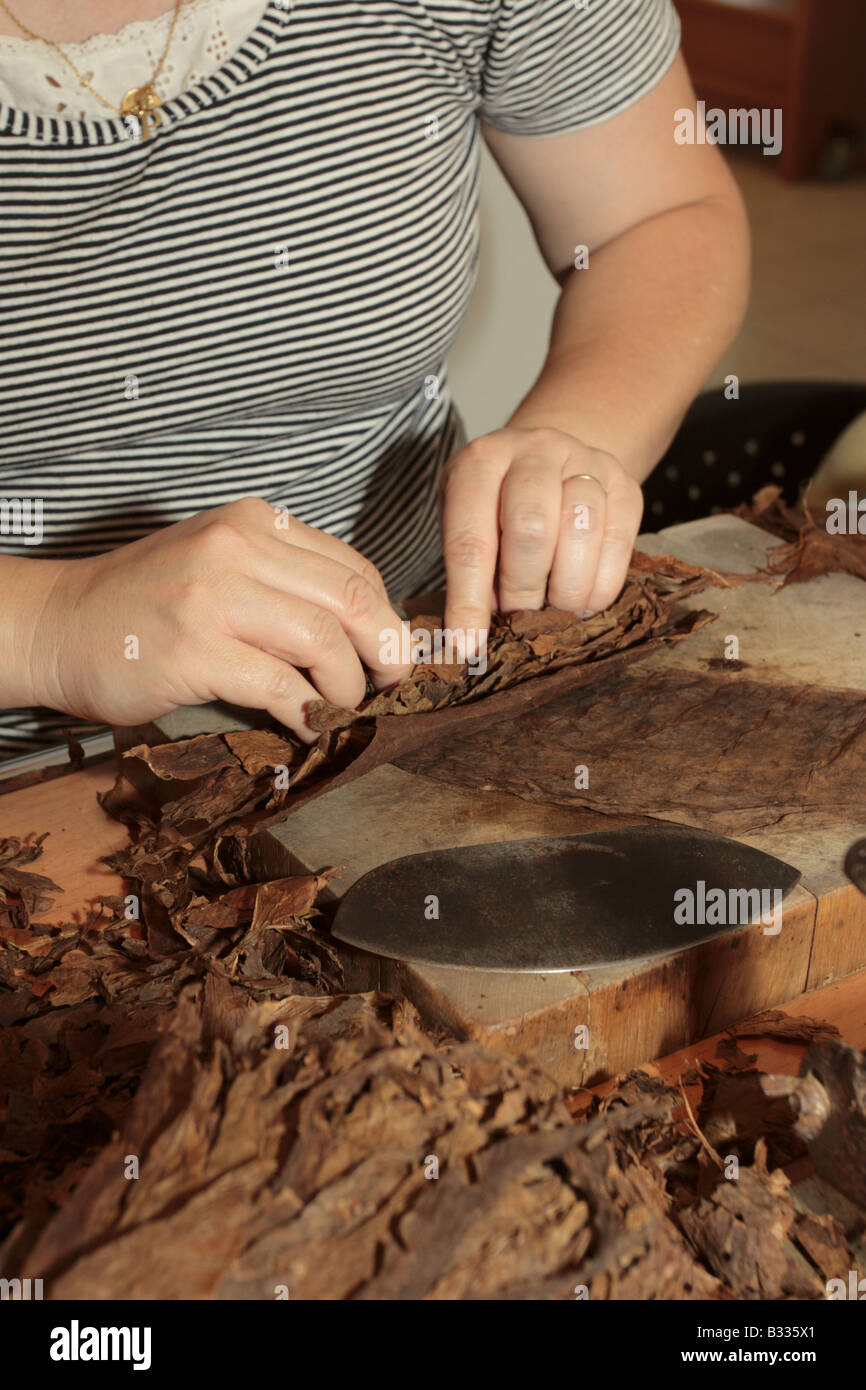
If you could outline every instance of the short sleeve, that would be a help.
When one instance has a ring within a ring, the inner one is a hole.
[[[547,135],[576,130],[605,120],[631,105],[658,83],[673,61],[679,47],[680,25],[672,0],[499,0],[482,70],[480,119],[503,132],[519,135]]]

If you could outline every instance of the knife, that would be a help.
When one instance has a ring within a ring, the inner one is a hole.
[[[341,901],[331,931],[339,941],[375,954],[418,964],[488,971],[544,973],[591,970],[675,953],[729,931],[732,926],[759,925],[765,934],[776,935],[781,928],[781,903],[802,877],[797,869],[773,856],[715,833],[687,827],[662,825],[473,845],[405,856],[375,868],[358,879]]]

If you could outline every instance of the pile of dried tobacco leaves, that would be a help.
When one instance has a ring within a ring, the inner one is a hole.
[[[384,995],[339,995],[311,916],[316,884],[306,877],[255,890],[246,900],[243,928],[186,914],[187,946],[180,954],[155,956],[130,923],[97,931],[29,928],[4,922],[2,1065],[2,1269],[5,1277],[43,1278],[51,1298],[274,1298],[459,1299],[594,1298],[823,1298],[828,1280],[866,1269],[862,1212],[837,1195],[832,1215],[822,1192],[786,1176],[807,1151],[778,1079],[767,1096],[749,1059],[730,1038],[717,1067],[706,1062],[683,1079],[689,1095],[636,1071],[573,1117],[555,1083],[539,1071],[466,1042],[430,1037],[409,1005]],[[15,881],[20,903],[44,892],[7,856],[3,884]],[[821,1037],[827,1032],[801,1019],[765,1024],[766,1032]]]
[[[866,581],[866,533],[838,534],[827,530],[827,514],[813,514],[807,503],[794,507],[787,505],[778,486],[768,485],[754,495],[752,502],[736,509],[735,514],[781,539],[785,543],[771,552],[766,574],[783,578],[781,588],[791,584],[802,583],[831,572],[843,572]]]
[[[110,862],[130,880],[131,897],[97,904],[89,920],[57,926],[43,921],[58,887],[34,870],[41,842],[6,839],[0,849],[0,1273],[44,1279],[46,1297],[93,1298],[313,1298],[572,1298],[584,1290],[593,1298],[820,1298],[828,1280],[864,1266],[863,1211],[838,1199],[831,1214],[782,1171],[804,1161],[807,1141],[784,1094],[766,1095],[749,1060],[731,1043],[717,1067],[704,1063],[679,1091],[644,1073],[632,1073],[576,1117],[545,1074],[466,1041],[430,1036],[406,1002],[377,994],[347,995],[315,903],[328,874],[250,882],[248,832],[344,779],[476,717],[501,718],[541,703],[622,659],[693,631],[708,615],[675,612],[674,599],[718,578],[663,559],[637,563],[620,603],[587,625],[557,614],[514,615],[493,632],[484,691],[461,672],[419,668],[396,692],[374,697],[360,715],[320,709],[322,737],[311,750],[275,729],[228,733],[135,751],[106,804],[130,826],[133,844]],[[735,1183],[719,1170],[733,1155],[741,1166]]]

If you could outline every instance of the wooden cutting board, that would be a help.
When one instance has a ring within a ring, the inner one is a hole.
[[[581,1086],[686,1045],[727,1026],[866,966],[866,901],[843,876],[842,861],[847,845],[866,832],[866,792],[863,823],[848,822],[820,832],[792,826],[742,839],[797,866],[803,882],[786,900],[781,934],[765,936],[759,927],[738,927],[700,946],[669,957],[587,974],[532,976],[419,967],[343,948],[349,989],[379,988],[408,996],[429,1020],[497,1049],[534,1058],[566,1085]],[[509,839],[582,832],[643,821],[640,817],[610,817],[579,809],[537,804],[497,790],[467,790],[388,764],[307,804],[253,841],[252,860],[263,878],[342,864],[343,876],[330,882],[323,901],[334,904],[361,875],[382,862],[411,853]],[[763,583],[701,593],[686,603],[718,612],[720,618],[684,642],[653,654],[633,669],[707,670],[707,662],[725,658],[727,639],[736,635],[747,678],[771,684],[866,690],[866,621],[862,582],[845,575],[832,575],[778,592]],[[718,515],[640,538],[640,548],[728,572],[750,574],[764,565],[774,538],[737,518]],[[209,708],[179,712],[143,729],[118,731],[122,746],[247,725],[243,716]]]

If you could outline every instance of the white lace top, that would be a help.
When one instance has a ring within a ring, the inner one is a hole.
[[[266,7],[266,0],[184,0],[156,89],[164,100],[173,98],[217,70],[255,28]],[[46,115],[63,114],[70,119],[104,118],[107,108],[79,82],[71,67],[47,44],[24,37],[0,36],[0,100],[18,108]],[[125,92],[150,80],[163,52],[174,12],[173,8],[155,19],[131,23],[116,33],[96,36],[80,44],[62,44],[62,49],[95,89],[118,107]],[[24,8],[21,17],[28,22]]]

